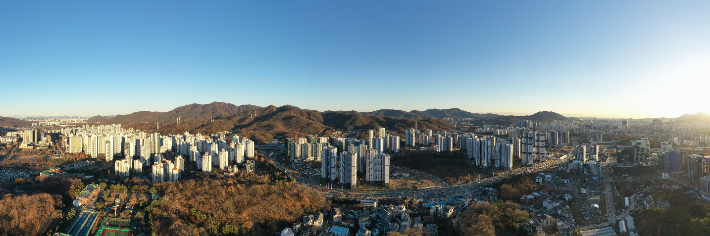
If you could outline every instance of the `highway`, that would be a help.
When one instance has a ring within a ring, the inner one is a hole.
[[[285,173],[289,173],[295,179],[300,183],[314,188],[327,197],[339,196],[343,197],[361,199],[365,198],[382,197],[382,196],[389,197],[416,197],[441,198],[456,195],[460,195],[464,193],[469,193],[483,186],[499,182],[504,179],[516,175],[534,173],[547,170],[556,167],[565,160],[555,160],[537,164],[533,166],[515,169],[505,174],[482,179],[468,184],[457,184],[449,186],[431,188],[420,190],[404,190],[382,191],[354,191],[335,189],[330,189],[320,186],[314,186],[301,178],[293,171],[283,166],[278,162],[271,158],[279,169]]]
[[[81,213],[68,232],[69,235],[74,236],[88,236],[89,232],[94,224],[97,217],[97,212],[84,210]]]

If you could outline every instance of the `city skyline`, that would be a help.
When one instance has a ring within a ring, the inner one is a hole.
[[[415,110],[457,108],[475,113],[532,114],[538,111],[553,111],[567,116],[584,117],[633,118],[674,117],[708,111],[701,103],[710,75],[710,33],[707,2],[684,3],[631,1],[625,2],[481,2],[413,3],[404,1],[339,3],[310,1],[281,3],[219,2],[192,4],[185,2],[119,2],[50,3],[0,2],[0,70],[4,99],[0,104],[1,116],[15,117],[77,115],[85,116],[127,114],[139,111],[166,111],[192,103],[206,104],[215,101],[263,106],[288,104],[314,110],[372,111],[380,109]]]

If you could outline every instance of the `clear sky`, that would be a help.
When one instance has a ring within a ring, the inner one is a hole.
[[[710,1],[391,1],[268,1],[0,1],[0,116],[77,115],[86,116],[124,114],[142,110],[167,111],[182,105],[217,101],[265,106],[289,104],[309,109],[373,111],[379,109],[416,110],[457,107],[468,111],[508,114],[530,114],[544,109],[570,116],[627,117],[676,117],[686,113],[709,112],[710,66]]]

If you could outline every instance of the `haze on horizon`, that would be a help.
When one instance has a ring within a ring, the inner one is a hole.
[[[14,117],[76,115],[84,116],[126,114],[138,111],[166,111],[192,103],[206,104],[215,101],[263,106],[288,104],[314,110],[372,111],[380,109],[415,110],[457,108],[476,113],[532,114],[538,111],[553,111],[566,116],[620,118],[673,117],[710,111],[703,102],[710,83],[710,40],[710,2],[595,1],[591,2],[560,1],[528,2],[453,1],[449,2],[371,1],[345,2],[314,1],[288,2],[191,2],[165,1],[88,2],[0,2],[0,78],[3,100],[0,104],[0,116]]]

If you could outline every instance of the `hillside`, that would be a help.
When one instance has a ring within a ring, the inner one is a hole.
[[[536,122],[551,122],[557,120],[567,120],[571,119],[557,113],[549,111],[541,111],[534,114],[525,116],[501,116],[503,115],[493,117],[489,117],[481,119],[484,123],[505,126],[514,125],[516,121],[523,120],[530,120]]]
[[[456,119],[465,118],[480,118],[484,116],[482,115],[477,113],[473,113],[459,109],[460,108],[453,108],[449,109],[428,109],[423,112],[437,118],[441,119],[448,118],[452,118]],[[411,111],[414,112],[416,111]]]
[[[229,103],[219,102],[214,102],[209,104],[192,104],[179,107],[167,112],[160,112],[140,111],[125,115],[119,115],[112,118],[99,116],[90,118],[88,123],[93,123],[97,122],[113,124],[127,124],[139,122],[162,122],[175,121],[179,116],[182,121],[199,121],[204,120],[217,119],[243,112],[259,109],[262,107],[251,105],[245,105],[237,106]]]
[[[499,116],[494,114],[485,114],[473,113],[456,108],[452,108],[448,109],[428,109],[424,111],[413,110],[409,112],[400,110],[386,109],[377,110],[372,112],[362,112],[363,114],[381,116],[393,117],[397,118],[416,119],[430,119],[434,118],[443,119],[448,119],[477,118],[492,117]]]
[[[520,120],[529,120],[537,122],[550,122],[556,120],[565,120],[569,118],[554,112],[548,111],[541,111],[532,115],[524,116],[519,117]]]
[[[21,120],[9,117],[1,117],[0,115],[0,127],[15,128],[30,126],[31,126],[32,122]]]
[[[407,129],[415,127],[415,120],[409,119],[371,115],[367,115],[358,113],[330,112],[323,112],[324,124],[336,129],[345,130],[376,129],[382,127],[399,132],[403,132]],[[418,128],[423,130],[428,129],[437,130],[450,129],[454,126],[444,120],[429,118],[430,119],[418,120],[417,122]]]
[[[255,174],[255,173],[240,172],[239,177],[211,176],[207,178],[183,180],[179,182],[166,182],[153,185],[161,195],[161,199],[151,203],[150,212],[157,235],[239,235],[243,236],[254,235],[273,235],[296,222],[302,220],[302,215],[311,214],[323,208],[326,204],[325,198],[313,189],[292,182],[288,183],[274,180],[280,173]],[[248,179],[257,179],[264,184],[257,183]],[[272,164],[260,165],[261,166],[274,166]]]
[[[685,114],[677,118],[676,119],[677,122],[686,123],[709,123],[710,121],[710,115],[700,112],[696,114]]]
[[[297,131],[301,136],[309,135],[330,134],[335,130],[346,130],[375,129],[381,127],[402,132],[408,128],[414,127],[415,120],[366,115],[358,113],[336,112],[321,112],[303,109],[292,106],[277,107],[271,106],[248,112],[244,112],[224,117],[217,118],[212,121],[204,120],[184,121],[178,124],[174,121],[161,122],[159,130],[156,123],[150,122],[135,123],[126,125],[126,128],[139,129],[148,132],[159,132],[165,134],[182,133],[186,131],[193,133],[211,134],[223,131],[232,131],[261,143],[268,142],[277,137],[294,137]],[[437,130],[453,128],[450,123],[437,119],[427,119],[418,121],[419,129],[429,129]]]
[[[477,113],[473,113],[456,108],[452,108],[448,109],[428,109],[424,111],[413,110],[409,112],[400,110],[384,109],[371,112],[362,112],[362,114],[378,116],[399,118],[412,119],[471,119],[504,126],[513,124],[519,120],[531,120],[537,122],[550,122],[556,120],[566,120],[567,118],[557,113],[548,111],[541,111],[532,115],[524,116],[507,116],[489,113],[485,114]],[[353,111],[345,113],[358,113]]]
[[[378,116],[387,117],[399,118],[410,119],[425,119],[432,118],[431,116],[425,113],[414,113],[400,110],[386,109],[382,109],[377,111],[369,112],[362,112],[361,114]]]

